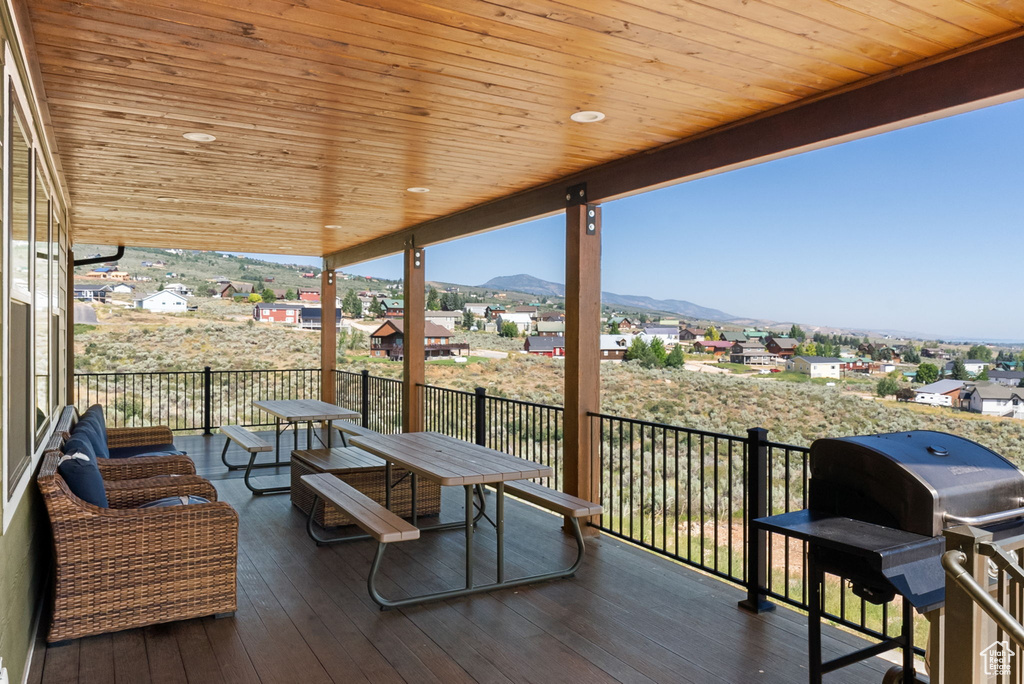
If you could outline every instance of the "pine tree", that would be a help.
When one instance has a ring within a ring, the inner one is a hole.
[[[665,348],[664,343],[660,338],[655,337],[648,346],[649,349],[657,367],[663,367],[666,362],[668,354]]]
[[[648,346],[641,336],[637,334],[624,355],[624,361],[628,361],[641,360],[646,352],[648,351]]]
[[[276,296],[273,291],[269,288],[264,288],[261,294],[262,300],[265,302],[272,303],[276,300]]]
[[[351,318],[361,318],[362,314],[362,304],[355,292],[356,291],[351,289],[346,292],[342,302],[342,311]]]
[[[954,379],[964,381],[971,379],[961,358],[957,358],[953,364],[951,376]]]
[[[469,311],[464,311],[462,319],[462,325],[465,329],[469,330],[473,326],[475,322],[475,318],[473,314]]]
[[[430,287],[426,301],[427,310],[434,311],[440,310],[440,298],[437,291],[434,287]]]
[[[789,334],[789,337],[796,339],[805,339],[806,335],[800,326],[794,323],[791,327]]]
[[[684,367],[685,361],[685,356],[683,352],[683,348],[681,344],[676,344],[667,356],[665,366],[673,368],[680,368]]]
[[[376,318],[376,316],[380,314],[380,303],[375,295],[373,295],[371,300],[370,307],[370,313],[371,317]]]
[[[294,289],[288,289],[285,295],[285,300],[292,301],[296,299],[296,293]]]

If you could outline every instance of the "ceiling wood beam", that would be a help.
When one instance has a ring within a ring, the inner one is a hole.
[[[590,202],[602,202],[911,125],[1024,97],[1024,38],[1018,33],[865,80],[814,99],[787,106],[668,145],[587,170],[535,188],[436,219],[325,256],[327,267],[335,269],[401,252],[410,244],[422,247],[559,213],[565,209],[565,188],[586,182]]]

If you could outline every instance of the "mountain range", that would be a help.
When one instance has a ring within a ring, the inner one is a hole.
[[[733,321],[737,317],[719,310],[701,306],[685,300],[669,299],[662,300],[644,296],[632,295],[624,295],[608,292],[601,292],[602,302],[609,305],[639,308],[675,313],[690,318],[719,321]],[[520,292],[541,296],[555,296],[562,297],[566,294],[564,284],[548,281],[526,274],[494,277],[479,287]]]

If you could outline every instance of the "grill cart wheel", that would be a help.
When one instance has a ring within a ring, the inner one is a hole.
[[[899,666],[893,666],[887,670],[883,677],[882,684],[902,684],[904,680],[903,673],[903,668]]]

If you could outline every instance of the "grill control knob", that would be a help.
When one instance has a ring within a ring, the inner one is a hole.
[[[943,447],[939,446],[930,446],[926,449],[934,455],[939,456],[949,456],[948,450]]]

